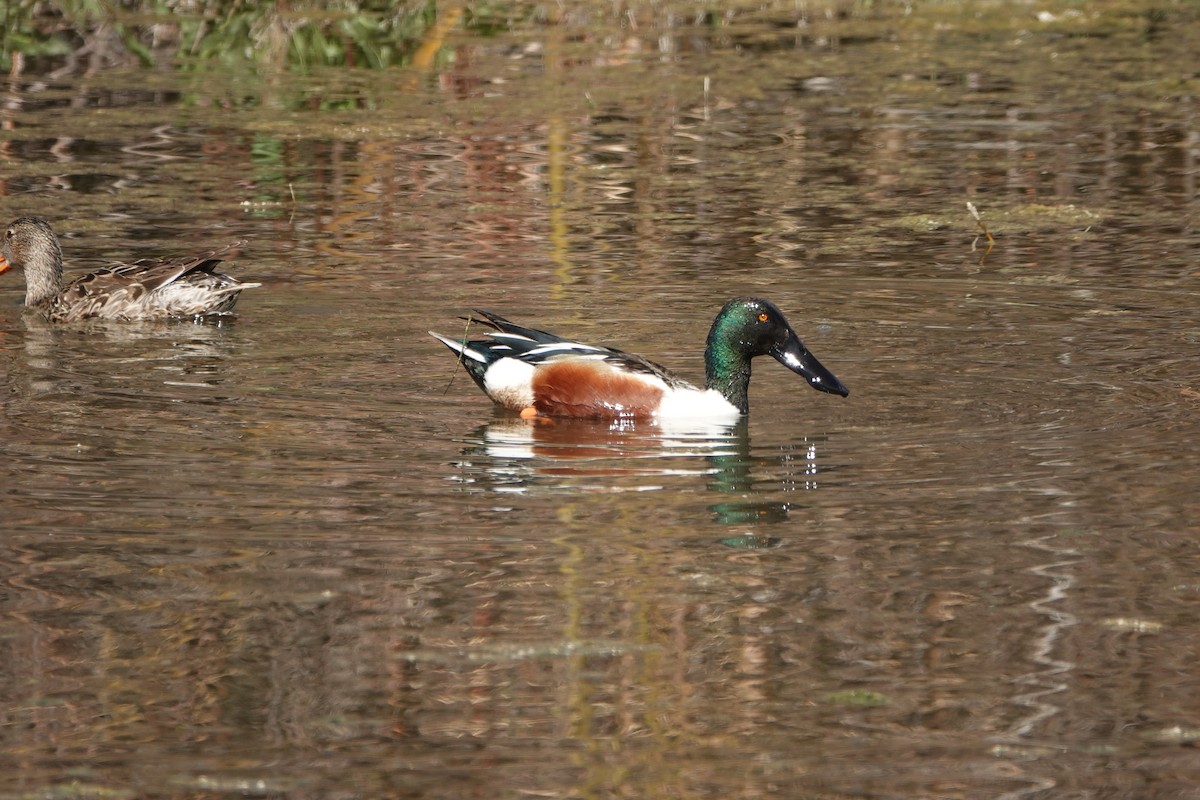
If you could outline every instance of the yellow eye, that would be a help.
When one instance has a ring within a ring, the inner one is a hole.
[[[758,319],[761,322],[766,322],[769,318],[767,313],[764,312],[759,314]]]

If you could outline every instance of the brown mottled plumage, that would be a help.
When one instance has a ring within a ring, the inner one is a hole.
[[[159,320],[192,318],[232,314],[241,290],[262,285],[257,283],[244,283],[214,270],[225,255],[241,245],[235,244],[196,256],[176,259],[145,259],[101,269],[74,279],[64,287],[62,283],[62,253],[57,237],[44,218],[24,217],[13,221],[0,239],[0,274],[11,266],[24,269],[27,289],[25,301],[27,308],[41,311],[52,322],[70,322],[87,319],[132,320]]]

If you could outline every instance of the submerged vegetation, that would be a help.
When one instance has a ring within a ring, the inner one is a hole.
[[[422,44],[450,24],[464,23],[474,34],[486,34],[496,23],[491,13],[464,11],[458,6],[425,2],[402,4],[380,0],[337,0],[333,2],[256,3],[243,0],[149,0],[113,2],[106,0],[66,0],[58,3],[18,0],[4,4],[1,12],[0,65],[7,71],[20,71],[25,62],[35,60],[66,61],[65,69],[94,70],[115,65],[153,65],[176,59],[249,63],[297,68],[344,65],[377,68],[407,64],[422,57]]]
[[[679,0],[672,2],[629,0],[566,4],[541,2],[396,2],[386,0],[138,0],[10,0],[0,4],[0,67],[11,73],[30,71],[92,72],[115,66],[216,63],[293,69],[346,66],[376,69],[406,65],[435,66],[452,56],[441,45],[453,29],[472,36],[488,36],[530,25],[568,23],[582,29],[610,23],[633,30],[652,22],[668,28],[687,23],[719,28],[737,17],[758,17],[769,35],[795,30],[801,37],[815,24],[901,18],[934,36],[948,26],[984,36],[1020,36],[1028,26],[1063,37],[1108,37],[1118,31],[1136,31],[1149,42],[1172,28],[1194,24],[1198,14],[1192,0],[1127,0],[1090,6],[1064,0],[1035,8],[1022,4],[1017,14],[1008,0],[804,0]]]

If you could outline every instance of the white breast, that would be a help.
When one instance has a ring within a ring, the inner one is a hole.
[[[741,416],[739,410],[715,390],[673,389],[664,394],[657,415],[661,418],[702,418],[733,421]]]
[[[502,358],[488,368],[484,378],[486,392],[494,401],[509,408],[520,410],[532,406],[534,401],[532,389],[534,366],[514,358]]]

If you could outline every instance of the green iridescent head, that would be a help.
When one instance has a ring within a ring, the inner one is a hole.
[[[748,409],[748,387],[751,371],[751,359],[760,355],[769,355],[789,369],[805,378],[814,389],[843,396],[848,396],[848,389],[809,352],[777,307],[769,301],[754,297],[740,297],[729,301],[719,312],[709,332],[705,354],[707,387],[718,391],[744,414]]]

